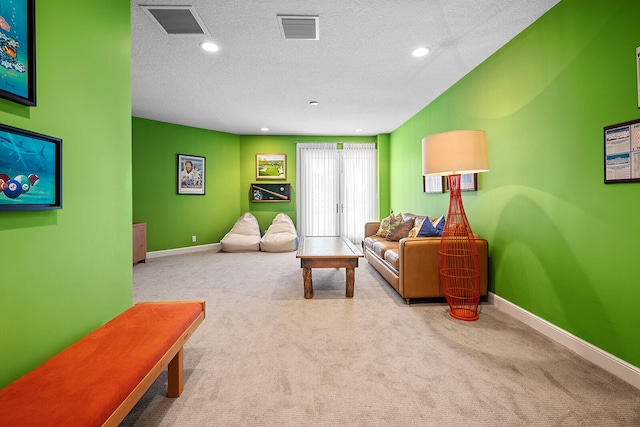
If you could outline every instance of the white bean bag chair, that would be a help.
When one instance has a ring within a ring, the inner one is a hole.
[[[260,240],[261,236],[259,224],[256,218],[251,214],[247,212],[238,219],[232,228],[223,238],[220,242],[221,244],[221,250],[225,252],[250,252],[259,251],[260,247]]]
[[[297,234],[293,223],[289,216],[283,213],[278,213],[260,241],[260,250],[266,252],[287,252],[296,250],[297,246]]]

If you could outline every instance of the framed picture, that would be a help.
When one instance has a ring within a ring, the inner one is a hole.
[[[640,182],[640,119],[617,124],[604,127],[604,183]]]
[[[439,193],[444,193],[446,188],[445,183],[445,176],[423,176],[423,192],[428,194]]]
[[[0,124],[0,211],[11,210],[37,210],[58,209],[62,208],[62,139]]]
[[[471,174],[462,174],[461,177],[460,187],[461,191],[477,191],[477,173],[473,173]]]
[[[35,0],[0,0],[0,97],[28,106],[36,106],[35,50]]]
[[[188,194],[205,195],[205,157],[195,156],[190,155],[178,154],[177,177],[177,182],[178,194]]]
[[[637,81],[638,101],[638,108],[640,108],[640,47],[639,45],[636,49],[636,55],[637,75]]]
[[[264,154],[260,153],[256,155],[256,179],[286,179],[286,154]]]
[[[251,183],[251,202],[291,202],[290,193],[290,183],[280,183],[276,184],[272,183]]]

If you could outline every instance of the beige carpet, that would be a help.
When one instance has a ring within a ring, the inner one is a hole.
[[[128,426],[436,426],[453,425],[498,426],[640,426],[640,391],[602,370],[489,305],[483,305],[480,320],[470,323],[457,321],[448,316],[446,303],[406,304],[364,259],[356,271],[355,298],[345,299],[345,270],[323,269],[313,270],[314,299],[303,299],[302,273],[294,253],[256,253],[238,254],[203,252],[193,254],[151,259],[134,267],[134,301],[205,299],[208,317],[185,346],[185,391],[179,399],[166,398],[166,373],[162,374],[121,425]]]

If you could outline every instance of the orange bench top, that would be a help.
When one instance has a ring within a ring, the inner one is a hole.
[[[204,312],[204,302],[143,303],[137,304],[51,358],[36,368],[0,390],[0,426],[42,426],[46,425],[85,426],[102,425],[189,328]]]

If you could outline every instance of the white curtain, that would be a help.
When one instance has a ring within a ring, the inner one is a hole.
[[[377,156],[375,143],[343,143],[343,150],[338,150],[336,143],[297,143],[296,189],[297,211],[297,231],[300,236],[344,236],[359,245],[364,236],[364,226],[365,222],[378,220],[377,171]]]
[[[339,154],[336,143],[297,143],[297,154],[296,171],[297,231],[299,236],[335,236],[340,234],[338,218],[336,214],[339,203]]]
[[[342,189],[344,209],[342,217],[342,234],[358,245],[364,237],[364,226],[366,222],[378,220],[377,159],[376,143],[344,143],[342,152],[343,166],[343,172]]]

